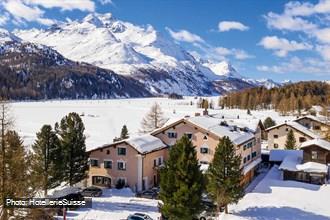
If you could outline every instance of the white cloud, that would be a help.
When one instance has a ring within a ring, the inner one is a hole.
[[[303,19],[299,17],[292,17],[291,15],[283,14],[278,14],[271,12],[270,12],[265,16],[264,16],[267,22],[267,27],[272,28],[280,30],[295,31],[299,31],[310,32],[316,29],[317,25]]]
[[[45,8],[60,8],[63,10],[72,10],[77,9],[83,11],[88,11],[92,12],[95,11],[95,4],[93,1],[89,0],[24,0],[24,3],[29,4],[27,5],[41,6]],[[105,2],[106,2],[106,0],[102,0]]]
[[[323,43],[330,43],[330,28],[325,28],[317,30],[314,33],[314,34],[319,41]]]
[[[3,15],[0,15],[0,26],[2,26],[6,24],[9,20],[9,15],[6,11]]]
[[[74,9],[82,11],[86,11],[95,12],[95,3],[91,0],[3,0],[0,2],[0,6],[2,6],[2,10],[8,12],[13,18],[12,23],[19,25],[20,24],[24,24],[27,22],[36,22],[48,26],[54,24],[56,20],[45,17],[45,9],[58,8],[62,10],[74,10]],[[6,21],[4,17],[0,15],[0,24]],[[110,0],[104,0],[104,3],[108,2]]]
[[[324,60],[330,61],[330,45],[323,45],[321,46],[321,45],[316,47],[318,48],[316,49],[320,54]]]
[[[249,54],[245,50],[233,48],[218,47],[212,48],[211,47],[206,50],[208,55],[209,55],[209,59],[215,60],[217,61],[222,60],[227,58],[225,57],[231,56],[238,60],[243,60],[247,59],[254,58],[254,56]]]
[[[103,5],[109,4],[113,4],[113,1],[111,0],[99,0],[99,2]]]
[[[205,42],[201,37],[186,30],[180,30],[176,32],[167,27],[166,30],[168,31],[172,38],[178,41],[186,42],[191,43],[203,43]]]
[[[217,54],[221,56],[225,56],[232,55],[232,51],[230,49],[223,47],[218,47],[214,48],[214,50]]]
[[[233,49],[233,53],[235,58],[239,60],[243,60],[247,59],[254,58],[254,56],[249,54],[245,51],[240,49]]]
[[[321,0],[316,4],[314,6],[314,4],[307,2],[303,2],[303,3],[296,1],[287,3],[285,6],[285,14],[293,16],[310,16],[315,14],[319,14],[330,13],[330,1],[328,0]]]
[[[241,23],[236,21],[221,21],[220,23],[219,21],[218,28],[220,32],[224,32],[232,30],[236,30],[245,31],[249,29],[249,27],[244,25],[244,24]]]
[[[297,57],[293,57],[288,61],[282,62],[277,65],[273,65],[269,66],[265,65],[260,65],[256,67],[257,70],[263,72],[271,73],[286,74],[288,73],[293,74],[295,73],[300,74],[302,73],[318,75],[330,75],[330,62],[320,60],[313,58],[307,58],[303,60]]]
[[[266,49],[273,50],[275,55],[280,56],[278,57],[283,57],[287,56],[288,53],[292,51],[305,50],[310,50],[313,48],[310,44],[306,43],[299,43],[295,41],[290,41],[284,38],[279,38],[276,36],[267,36],[263,38],[260,40],[259,45],[263,46]]]
[[[30,21],[28,22],[34,21],[38,21],[38,19],[41,19],[44,13],[42,10],[37,7],[32,7],[25,5],[22,1],[16,0],[9,0],[4,2],[3,1],[3,5],[4,9],[8,11],[17,21],[21,23],[25,21]]]

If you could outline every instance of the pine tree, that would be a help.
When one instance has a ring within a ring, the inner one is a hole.
[[[143,119],[141,123],[142,128],[141,132],[144,133],[148,133],[156,129],[161,127],[165,124],[166,120],[164,117],[163,113],[159,104],[157,103],[155,103],[151,108],[148,114]]]
[[[241,156],[236,154],[235,148],[233,144],[228,137],[223,137],[220,141],[216,148],[213,160],[209,166],[207,173],[208,181],[207,186],[207,190],[211,198],[217,203],[218,207],[225,206],[225,212],[228,213],[228,204],[236,203],[243,197],[244,193],[244,189],[241,183],[242,177],[242,169],[240,168],[241,162]]]
[[[276,125],[276,123],[271,117],[267,117],[264,121],[263,123],[266,130],[268,128]]]
[[[121,134],[120,137],[121,139],[125,139],[129,138],[127,126],[125,125],[124,124],[121,130]]]
[[[296,140],[294,136],[293,130],[291,128],[287,134],[287,137],[285,147],[285,149],[290,150],[295,150],[296,148]]]
[[[88,156],[86,152],[85,139],[84,131],[85,129],[82,120],[78,114],[73,112],[74,113],[70,113],[61,120],[60,125],[56,124],[56,130],[60,136],[60,140],[62,148],[63,156],[63,166],[64,164],[63,173],[63,180],[70,184],[70,186],[82,180],[86,177],[88,168]]]
[[[5,163],[5,167],[6,179],[4,185],[5,186],[4,197],[11,198],[20,198],[27,197],[31,196],[32,191],[30,191],[29,170],[28,156],[24,148],[23,143],[21,139],[15,131],[8,130],[5,136],[6,154]],[[3,214],[8,218],[8,214],[12,217],[15,213],[12,209],[6,209]],[[19,211],[16,210],[16,215]]]
[[[164,204],[162,207],[162,211],[170,220],[191,220],[199,214],[201,210],[201,196],[203,188],[203,178],[197,158],[196,152],[191,142],[185,134],[175,145],[171,148],[169,158],[165,164],[165,166],[160,172],[160,197]]]
[[[35,181],[34,182],[38,183],[36,187],[44,190],[44,195],[47,195],[47,190],[55,187],[61,184],[62,176],[63,160],[60,141],[55,131],[53,131],[51,125],[44,125],[41,129],[37,134],[37,139],[32,147],[33,153],[31,157],[32,175]]]
[[[7,131],[11,128],[12,124],[12,119],[10,113],[11,112],[9,103],[5,100],[0,99],[0,139],[1,147],[0,164],[1,180],[0,201],[0,206],[4,205],[3,204],[5,193],[6,187],[5,189],[6,176],[5,167],[6,167],[5,163],[7,162],[5,161],[6,155],[6,147],[7,149],[6,142],[6,135]],[[7,219],[7,215],[6,217],[7,212],[1,212],[0,215],[0,219]]]

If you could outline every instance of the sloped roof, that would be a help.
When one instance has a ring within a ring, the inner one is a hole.
[[[297,169],[300,171],[302,171],[310,173],[327,173],[328,169],[328,167],[324,164],[313,162],[305,162],[307,163],[297,165]]]
[[[328,167],[324,164],[319,163],[315,162],[308,162],[301,164],[302,158],[294,155],[290,155],[286,157],[285,158],[278,169],[282,170],[293,171],[293,172],[300,171],[311,173],[327,173],[328,171]]]
[[[213,133],[214,134],[220,137],[228,136],[233,143],[237,145],[245,142],[255,137],[253,133],[249,131],[241,131],[237,126],[236,130],[234,124],[229,125],[224,125],[220,124],[226,120],[208,116],[197,116],[195,117],[190,117],[185,119],[185,120],[202,128]]]
[[[282,161],[288,156],[300,157],[301,159],[303,156],[303,151],[301,150],[290,150],[277,149],[273,150],[270,150],[270,154],[269,161]]]
[[[304,134],[308,135],[310,137],[315,139],[316,138],[320,138],[320,136],[299,123],[295,121],[291,121],[287,122],[277,125],[267,128],[266,131],[268,131],[279,127],[284,126],[286,125],[291,127],[299,131]]]
[[[330,126],[330,125],[325,122],[325,120],[320,117],[318,117],[311,115],[307,115],[302,117],[301,117],[294,120],[295,121],[300,121],[301,119],[305,119],[305,118],[321,123],[325,125]]]
[[[167,147],[168,146],[164,143],[158,138],[150,134],[144,134],[146,135],[141,135],[132,137],[105,145],[102,146],[88,151],[89,152],[90,152],[108,147],[124,143],[126,143],[132,147],[140,153],[143,154],[162,149]]]
[[[134,137],[124,140],[127,143],[133,147],[139,152],[143,154],[146,153],[160,149],[166,147],[166,144],[165,144],[158,138],[149,134],[147,134],[143,135]]]
[[[320,147],[326,150],[330,151],[330,142],[327,141],[322,139],[317,138],[317,139],[310,140],[302,143],[301,146],[301,148],[309,147],[310,146],[315,145]]]

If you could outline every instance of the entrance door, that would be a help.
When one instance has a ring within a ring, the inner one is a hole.
[[[92,185],[94,185],[104,187],[111,188],[111,178],[107,177],[99,176],[93,176],[92,179]]]

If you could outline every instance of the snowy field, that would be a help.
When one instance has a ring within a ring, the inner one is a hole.
[[[196,107],[197,98],[188,97],[183,100],[173,100],[165,98],[118,99],[112,100],[83,100],[61,101],[27,102],[20,102],[12,103],[13,116],[15,120],[15,128],[23,138],[26,145],[32,144],[35,138],[36,131],[37,133],[43,124],[49,124],[53,126],[55,122],[60,121],[62,117],[71,112],[76,112],[80,114],[84,114],[83,119],[86,129],[85,133],[87,137],[86,142],[88,150],[111,142],[115,136],[119,136],[122,126],[126,124],[131,136],[137,134],[140,128],[140,124],[142,119],[149,110],[152,105],[156,102],[160,104],[166,118],[179,118],[188,115],[192,116],[197,112],[201,113],[203,110]],[[252,111],[252,116],[248,115],[246,110],[222,110],[216,109],[209,112],[212,113],[221,113],[227,118],[237,118],[238,114],[243,121],[246,118],[257,118],[262,120],[268,116],[273,117],[279,123],[289,118],[280,117],[275,111]],[[214,103],[217,103],[218,97],[212,97]]]
[[[330,220],[330,205],[329,201],[330,195],[330,185],[324,185],[320,186],[292,181],[285,181],[281,180],[280,173],[277,167],[273,167],[266,176],[256,187],[252,192],[247,194],[237,205],[230,206],[229,210],[232,214],[224,216],[223,220],[303,220]]]
[[[79,209],[75,211],[69,211],[67,214],[67,220],[126,220],[129,215],[138,212],[143,213],[148,215],[155,220],[160,218],[160,214],[158,211],[158,200],[145,199],[141,198],[136,198],[130,189],[121,189],[123,190],[110,189],[104,190],[102,197],[97,198],[93,198],[92,207],[91,209]]]

